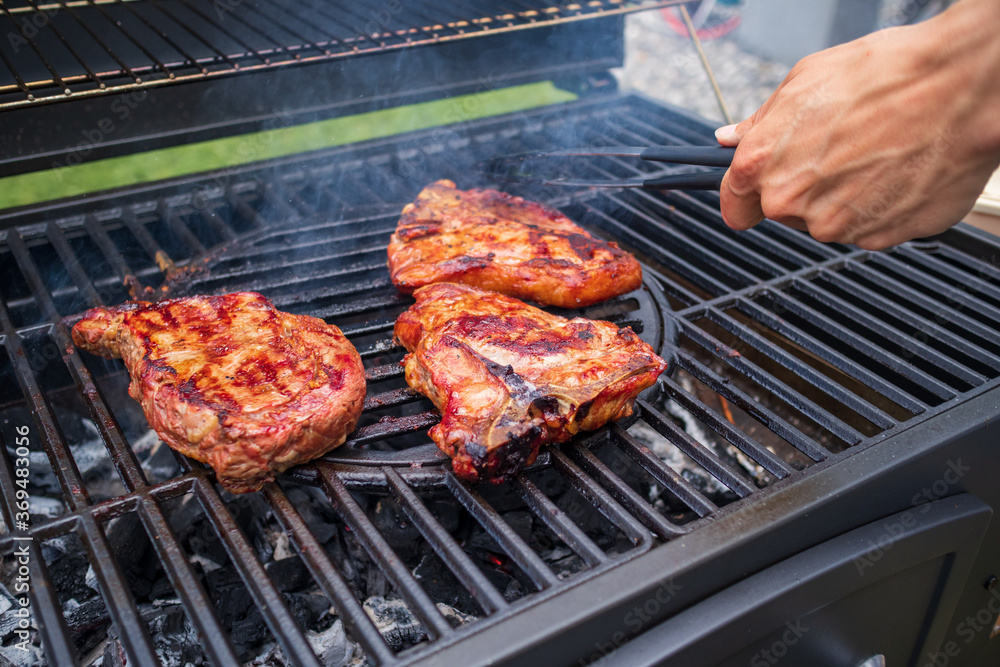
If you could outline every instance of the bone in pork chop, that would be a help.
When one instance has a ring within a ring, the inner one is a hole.
[[[153,303],[132,301],[115,307],[91,309],[72,329],[73,340],[78,347],[101,356],[122,358],[132,378],[128,393],[141,404],[150,425],[164,442],[181,453],[212,466],[221,485],[234,494],[256,490],[290,466],[315,458],[343,443],[362,412],[366,388],[361,357],[338,328],[313,317],[280,312],[260,294],[247,292],[215,296],[196,296]]]
[[[636,259],[613,243],[594,238],[558,211],[499,191],[483,189],[459,191],[452,181],[440,180],[421,191],[415,201],[406,205],[388,248],[388,262],[392,282],[403,292],[410,293],[422,286],[439,282],[457,282],[549,305],[572,308],[590,305],[637,289],[641,283],[641,268]]]
[[[405,377],[410,386],[429,397],[442,414],[442,421],[428,432],[438,447],[452,458],[455,474],[470,481],[503,481],[534,461],[542,444],[565,442],[580,430],[590,430],[631,414],[635,396],[654,383],[667,364],[629,328],[607,322],[555,316],[510,297],[457,284],[439,283],[415,291],[416,303],[396,320],[395,337],[410,352],[405,359]]]

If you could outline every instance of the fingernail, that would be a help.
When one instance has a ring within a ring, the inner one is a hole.
[[[729,140],[735,135],[737,124],[731,124],[718,128],[715,132],[715,136],[719,142]]]

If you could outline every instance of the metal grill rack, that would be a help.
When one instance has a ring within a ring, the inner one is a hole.
[[[348,10],[331,8],[320,2],[218,0],[210,4],[181,0],[75,0],[67,2],[14,1],[0,4],[0,31],[9,36],[0,46],[0,111],[83,96],[108,95],[163,85],[276,68],[292,64],[319,63],[348,57],[562,23],[674,4],[679,0],[660,1],[590,0],[583,2],[556,3],[521,0],[492,4],[449,2],[418,3],[352,2]]]
[[[412,664],[500,625],[504,619],[753,503],[766,495],[998,385],[1000,379],[1000,278],[993,241],[962,228],[939,240],[911,243],[884,254],[820,243],[768,220],[751,233],[736,234],[722,224],[715,193],[524,191],[525,196],[549,200],[596,234],[615,239],[645,262],[648,295],[622,299],[601,316],[644,324],[662,318],[662,328],[643,326],[643,334],[676,354],[675,372],[659,384],[669,403],[762,470],[757,476],[679,426],[660,399],[639,400],[637,420],[728,489],[723,502],[711,499],[636,437],[633,424],[617,424],[548,452],[511,486],[533,514],[587,564],[584,571],[563,582],[500,516],[485,491],[457,481],[423,434],[437,416],[399,380],[401,351],[390,340],[393,318],[410,302],[390,288],[383,251],[398,210],[431,178],[450,177],[466,188],[479,159],[567,144],[566,127],[585,128],[573,141],[597,144],[704,143],[711,130],[693,119],[632,97],[574,103],[559,109],[479,122],[236,170],[1,217],[0,371],[7,387],[0,408],[33,424],[34,447],[42,447],[62,489],[63,515],[25,531],[12,531],[14,477],[10,457],[0,457],[5,554],[19,537],[31,535],[32,603],[52,665],[79,664],[40,544],[67,532],[78,535],[132,665],[157,665],[154,646],[108,540],[106,522],[135,513],[213,664],[238,665],[237,655],[163,509],[166,502],[190,495],[209,522],[285,656],[297,665],[317,665],[316,656],[208,471],[179,457],[177,474],[150,480],[135,457],[128,426],[137,405],[122,396],[123,368],[73,351],[67,327],[83,308],[124,300],[126,275],[154,290],[169,283],[161,269],[165,259],[205,271],[179,283],[201,292],[259,288],[285,310],[322,316],[341,326],[363,354],[370,388],[364,418],[350,445],[265,487],[264,498],[314,579],[374,664]],[[340,564],[325,552],[287,492],[299,483],[320,487],[341,519],[423,625],[430,639],[402,653],[394,653],[349,588]],[[390,495],[484,614],[462,629],[451,626],[358,501],[365,494]],[[525,599],[513,605],[504,598],[428,506],[428,494],[454,502],[481,524],[533,587]],[[111,498],[93,498],[62,423],[67,393],[93,417],[124,490]],[[568,513],[554,507],[536,476],[555,473],[620,532],[624,549],[613,553],[597,545]],[[592,162],[592,176],[632,175],[651,166],[609,158]],[[658,485],[682,513],[664,513],[633,480],[638,474]],[[679,330],[678,346],[670,345],[672,326]],[[1,431],[9,453],[10,430]]]

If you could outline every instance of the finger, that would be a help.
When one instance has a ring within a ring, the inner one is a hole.
[[[741,139],[761,120],[765,117],[784,83],[752,114],[752,115],[740,123],[728,125],[718,128],[715,132],[716,139],[721,145],[733,147],[738,145]]]
[[[735,230],[745,230],[750,229],[758,224],[765,218],[761,205],[760,194],[752,188],[734,188],[731,168],[725,174],[720,190],[720,199],[722,215],[726,225]]]

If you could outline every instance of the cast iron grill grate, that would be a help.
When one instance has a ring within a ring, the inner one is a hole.
[[[217,0],[211,4],[186,0],[78,0],[63,2],[13,1],[0,4],[0,30],[8,37],[0,42],[0,110],[79,97],[114,94],[163,85],[320,62],[563,23],[675,4],[680,0],[593,0],[586,2],[541,2],[518,0],[504,3],[432,2],[359,2],[337,9],[316,1],[294,2],[287,0]]]
[[[324,317],[341,326],[363,354],[370,389],[364,417],[349,445],[294,471],[262,492],[265,510],[279,524],[315,583],[374,664],[412,664],[574,584],[591,578],[769,492],[997,385],[1000,363],[1000,278],[993,243],[961,231],[946,240],[909,244],[885,254],[820,243],[768,220],[752,233],[737,234],[724,227],[711,193],[524,191],[527,196],[548,199],[585,226],[637,253],[646,266],[646,289],[588,312],[636,327],[646,339],[674,356],[674,373],[660,382],[661,394],[637,402],[637,417],[546,452],[535,466],[504,489],[583,564],[565,580],[510,521],[493,488],[475,488],[458,481],[424,434],[437,419],[428,402],[405,387],[391,337],[393,318],[411,302],[390,287],[383,253],[399,209],[428,181],[445,176],[470,187],[479,159],[571,143],[703,143],[711,134],[697,122],[632,97],[488,120],[148,188],[7,215],[0,255],[1,433],[8,456],[0,463],[4,552],[30,534],[33,608],[51,664],[80,664],[76,632],[44,556],[45,545],[67,534],[77,535],[108,614],[133,665],[160,663],[139,599],[109,535],[114,519],[135,518],[212,664],[238,664],[242,659],[168,508],[187,501],[208,528],[284,656],[295,665],[319,665],[314,649],[236,509],[241,506],[217,488],[207,470],[178,456],[155,470],[137,455],[146,427],[121,365],[73,352],[67,328],[82,309],[127,299],[124,277],[133,275],[139,288],[216,292],[258,288],[283,309]],[[423,627],[426,639],[403,651],[393,646],[370,616],[352,583],[352,559],[331,554],[293,495],[305,486],[321,489],[340,525]],[[380,498],[392,502],[478,610],[478,619],[458,627],[444,613],[434,592],[401,557],[399,539],[372,509]],[[50,468],[59,509],[27,530],[14,530],[13,427],[31,423],[35,465]],[[526,589],[516,602],[495,584],[495,574],[436,510],[442,504],[455,507],[490,536],[492,552]],[[610,527],[616,539],[603,543],[578,514],[553,500],[553,478]],[[79,421],[93,423],[113,480],[89,476]],[[608,157],[591,163],[592,176],[630,175],[649,166]],[[171,261],[191,272],[172,282],[161,269]]]

